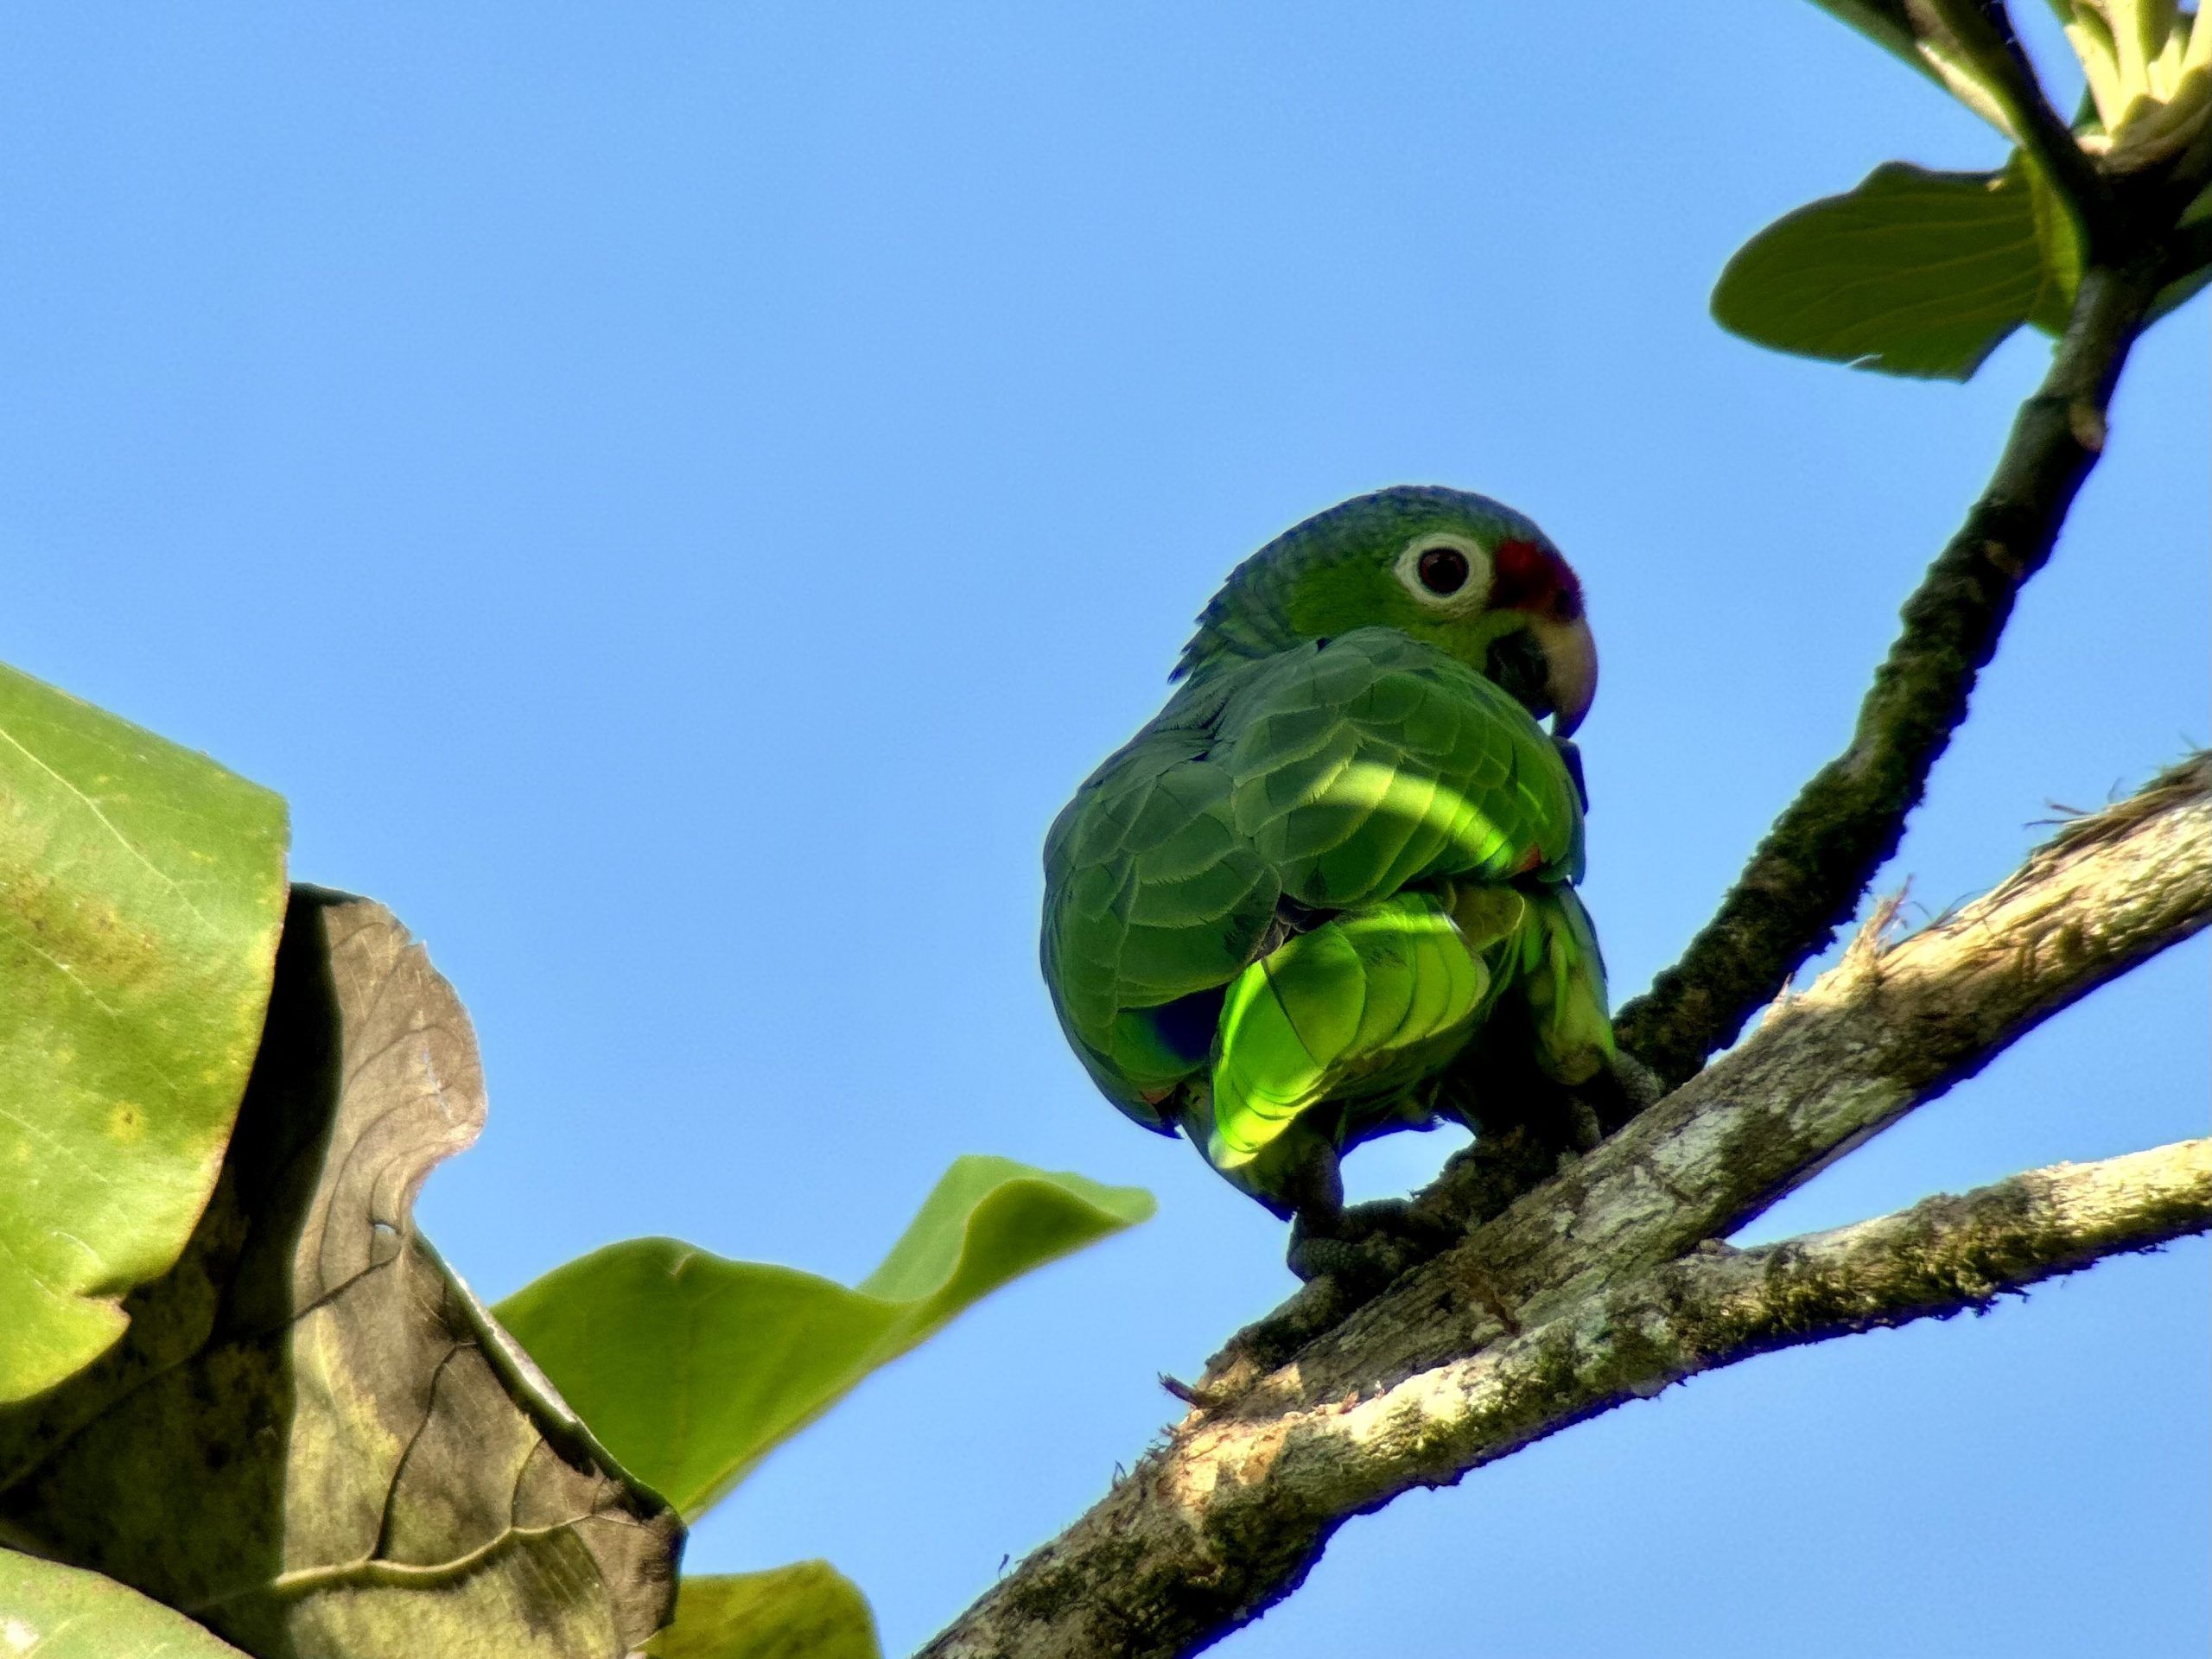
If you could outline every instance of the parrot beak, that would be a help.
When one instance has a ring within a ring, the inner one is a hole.
[[[1565,740],[1580,725],[1595,696],[1599,671],[1594,639],[1578,607],[1578,614],[1566,620],[1540,615],[1532,619],[1529,627],[1547,663],[1546,693],[1554,709],[1553,735]]]
[[[1493,551],[1493,575],[1489,602],[1493,607],[1520,611],[1528,617],[1527,629],[1546,662],[1545,695],[1554,711],[1553,735],[1561,741],[1571,735],[1588,712],[1597,688],[1598,665],[1594,640],[1586,620],[1580,583],[1556,550],[1516,537],[1500,543]]]

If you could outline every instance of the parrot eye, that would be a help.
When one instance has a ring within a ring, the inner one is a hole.
[[[1480,607],[1492,579],[1490,556],[1479,543],[1460,534],[1429,534],[1408,544],[1395,560],[1395,575],[1412,597],[1427,606],[1458,615]]]
[[[1452,547],[1431,547],[1421,554],[1417,562],[1417,574],[1421,585],[1430,592],[1440,597],[1458,593],[1465,585],[1470,571],[1465,554]]]

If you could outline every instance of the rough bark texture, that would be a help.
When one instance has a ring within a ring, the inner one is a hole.
[[[1159,1530],[1203,1515],[1203,1535],[1241,1541],[1325,1527],[1416,1486],[1439,1486],[1573,1423],[1698,1374],[1774,1350],[1984,1306],[2000,1293],[2212,1226],[2212,1142],[2198,1140],[2091,1165],[2033,1171],[1961,1197],[1935,1197],[1903,1213],[1750,1251],[1699,1252],[1585,1296],[1480,1352],[1363,1393],[1357,1389],[1261,1421],[1191,1420],[1095,1514],[1118,1514],[1116,1582],[1137,1590],[1154,1567],[1145,1548]],[[925,1651],[931,1655],[1166,1655],[1188,1650],[1177,1637],[1150,1625],[1128,1600],[1056,1599],[1049,1592],[1007,1598],[1011,1621],[969,1621]]]
[[[2024,1176],[1963,1199],[1935,1200],[1900,1217],[1740,1256],[1700,1245],[1736,1227],[1899,1116],[1967,1076],[2040,1020],[2212,918],[2212,763],[2201,755],[2118,806],[2068,825],[1997,890],[1893,945],[1878,924],[1807,992],[1778,1004],[1740,1048],[1446,1252],[1309,1341],[1298,1306],[1243,1334],[1211,1367],[1195,1409],[1096,1507],[1021,1564],[925,1651],[931,1655],[1165,1656],[1191,1652],[1251,1618],[1297,1586],[1337,1524],[1414,1484],[1436,1484],[1633,1394],[1766,1349],[1976,1305],[1997,1288],[2205,1226],[2202,1147]]]
[[[1218,1539],[1277,1535],[1374,1508],[1411,1487],[1443,1484],[1561,1428],[1682,1379],[1773,1350],[1984,1306],[1999,1293],[2212,1226],[2212,1141],[2197,1140],[2091,1165],[2033,1171],[1959,1197],[1936,1197],[1898,1214],[1750,1251],[1701,1250],[1559,1304],[1546,1318],[1471,1355],[1363,1391],[1356,1388],[1264,1420],[1187,1421],[1168,1453],[1132,1481],[1151,1481],[1130,1507],[1204,1519],[1203,1530]],[[1116,1630],[1114,1652],[1175,1653],[1133,1622]],[[1067,1646],[1004,1648],[993,1638],[977,1647],[942,1647],[944,1653],[1092,1651]]]

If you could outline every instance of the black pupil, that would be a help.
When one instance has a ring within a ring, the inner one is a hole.
[[[1427,549],[1420,556],[1417,566],[1420,581],[1428,591],[1441,595],[1455,593],[1465,583],[1469,569],[1465,555],[1447,546]]]

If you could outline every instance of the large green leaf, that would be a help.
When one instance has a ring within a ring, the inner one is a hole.
[[[675,1623],[649,1642],[645,1651],[655,1659],[880,1659],[880,1649],[871,1611],[859,1589],[826,1562],[814,1560],[760,1573],[686,1577],[681,1582]]]
[[[244,1659],[239,1652],[190,1620],[115,1581],[97,1573],[0,1548],[0,1654],[13,1659]]]
[[[661,1626],[673,1599],[680,1525],[664,1504],[627,1478],[413,1228],[411,1198],[435,1162],[475,1139],[486,1113],[482,1078],[466,1013],[422,950],[382,906],[300,889],[285,922],[264,1041],[214,1193],[175,1268],[131,1294],[124,1340],[51,1391],[0,1411],[0,1537],[116,1579],[190,1615],[257,1659],[621,1659]]]
[[[196,754],[0,665],[0,1402],[26,1398],[57,1383],[108,1349],[125,1327],[121,1297],[174,1264],[209,1193],[255,1053],[284,902],[285,813],[282,800]]]
[[[1732,332],[1771,348],[1901,375],[1967,379],[2002,340],[2024,321],[2054,327],[2063,320],[2079,259],[2063,212],[2038,213],[2037,191],[2018,165],[2000,173],[1940,173],[1893,162],[1878,167],[1852,193],[1813,202],[1783,217],[1751,238],[1724,268],[1711,300],[1713,317]]]
[[[816,1417],[874,1370],[912,1348],[966,1306],[1018,1274],[1150,1216],[1154,1202],[1141,1189],[1109,1187],[1076,1175],[1040,1172],[1001,1158],[967,1156],[953,1164],[880,1266],[854,1289],[790,1268],[729,1261],[667,1238],[613,1243],[550,1272],[497,1306],[496,1313],[620,1462],[691,1517],[703,1511],[773,1447]]]

